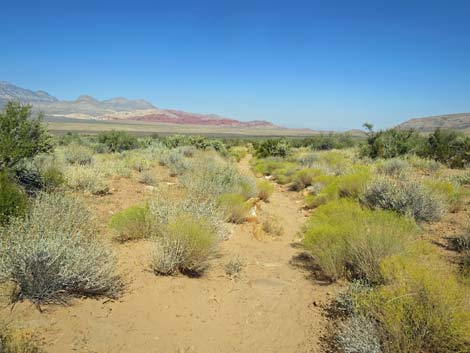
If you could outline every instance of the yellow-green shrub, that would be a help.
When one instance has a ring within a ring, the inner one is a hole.
[[[339,189],[336,180],[331,182],[321,189],[321,191],[317,194],[312,194],[306,195],[304,201],[307,208],[315,208],[337,199],[339,198]]]
[[[251,206],[242,195],[234,193],[229,193],[220,195],[218,202],[218,206],[226,216],[227,220],[234,223],[243,223],[247,216],[251,208]]]
[[[147,205],[134,205],[119,212],[112,217],[109,222],[109,227],[115,231],[117,239],[121,241],[141,239],[146,238],[151,236],[151,216]]]
[[[269,181],[265,180],[258,180],[256,183],[256,187],[258,191],[258,198],[264,201],[268,201],[268,200],[273,193],[274,191],[274,187]]]
[[[342,277],[351,278],[359,278],[372,283],[380,283],[382,279],[379,267],[382,260],[388,256],[402,251],[406,243],[417,234],[417,226],[411,219],[400,217],[392,212],[379,210],[375,211],[366,208],[362,208],[358,202],[345,199],[340,199],[319,207],[311,217],[305,226],[303,232],[303,244],[312,254],[326,275],[334,280]]]
[[[348,197],[357,198],[361,195],[365,188],[368,182],[371,178],[371,173],[366,169],[360,169],[355,172],[350,174],[346,174],[338,177],[336,184],[338,188],[339,194],[342,197]]]
[[[381,266],[381,273],[387,284],[366,293],[358,302],[359,310],[373,317],[378,323],[383,333],[382,343],[385,353],[399,352],[408,353],[422,352],[431,353],[470,352],[470,307],[469,288],[461,284],[453,270],[439,255],[431,245],[419,242],[405,254],[396,255],[384,260]]]
[[[238,162],[242,159],[247,155],[248,151],[247,147],[241,146],[234,146],[229,149],[229,151],[230,155],[234,157],[237,162]]]
[[[185,274],[196,276],[201,274],[207,267],[209,259],[213,256],[216,249],[217,241],[217,237],[213,227],[208,220],[201,218],[196,218],[189,214],[181,214],[171,219],[165,228],[161,237],[157,239],[156,246],[153,256],[153,262],[152,266],[155,273],[163,275],[169,275],[178,271]]]
[[[425,179],[424,183],[425,187],[429,189],[432,193],[440,196],[447,204],[450,210],[454,211],[458,210],[461,205],[461,188],[456,184],[450,181],[435,179]]]

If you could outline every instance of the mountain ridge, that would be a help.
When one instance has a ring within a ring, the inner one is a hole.
[[[408,120],[396,126],[400,129],[412,129],[416,130],[420,132],[429,132],[433,131],[438,128],[447,129],[459,130],[460,129],[466,129],[470,128],[470,113],[457,113],[453,114],[447,114],[431,116],[427,117],[415,118]]]
[[[60,100],[43,90],[35,91],[19,87],[5,81],[0,81],[0,107],[10,100],[15,100],[32,105],[35,112],[40,111],[50,117],[63,117],[76,119],[144,121],[154,123],[165,123],[182,124],[226,126],[254,128],[259,127],[282,128],[270,122],[261,120],[243,121],[224,117],[214,114],[204,114],[187,112],[179,110],[158,108],[151,103],[142,99],[128,99],[124,97],[117,97],[103,100],[99,100],[89,95],[82,95],[74,100]]]

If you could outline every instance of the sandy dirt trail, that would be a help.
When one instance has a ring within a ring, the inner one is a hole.
[[[297,265],[295,260],[302,251],[295,244],[295,236],[305,219],[298,194],[283,190],[278,185],[269,203],[263,203],[258,213],[271,215],[281,223],[285,233],[277,238],[261,234],[259,224],[249,223],[231,226],[231,238],[220,245],[220,253],[206,274],[202,278],[172,277],[158,277],[149,271],[149,255],[151,244],[144,241],[115,245],[119,254],[121,266],[128,284],[122,297],[115,301],[88,299],[77,299],[72,301],[70,306],[45,306],[42,315],[29,303],[18,303],[12,311],[5,309],[0,313],[19,325],[31,328],[36,331],[45,350],[51,353],[79,352],[94,353],[116,352],[157,353],[191,352],[198,353],[252,352],[294,353],[321,352],[319,340],[327,324],[319,306],[333,298],[339,287],[316,281],[305,267]],[[224,265],[235,256],[241,257],[246,264],[239,279],[231,279],[224,273]],[[250,173],[248,156],[239,163],[240,169],[245,173]],[[119,197],[118,190],[113,197]]]

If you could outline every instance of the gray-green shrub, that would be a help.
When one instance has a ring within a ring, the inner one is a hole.
[[[71,164],[75,164],[84,165],[92,163],[93,159],[93,154],[94,154],[92,149],[86,146],[78,144],[71,144],[65,148],[63,154],[64,152],[64,159],[67,163]]]
[[[28,215],[23,219],[14,219],[6,226],[0,229],[0,281],[13,281],[18,285],[17,300],[29,299],[37,303],[46,302],[62,302],[74,295],[87,296],[95,296],[99,295],[114,296],[118,294],[120,286],[120,282],[115,270],[115,258],[111,250],[102,244],[96,237],[96,230],[91,221],[91,216],[81,203],[77,201],[58,194],[41,194],[35,200]]]
[[[379,177],[369,183],[366,188],[361,198],[363,203],[373,208],[379,208],[387,210],[391,210],[405,215],[410,216],[419,221],[435,221],[440,219],[445,211],[445,205],[442,199],[434,195],[431,191],[415,181],[400,182],[384,177]]]

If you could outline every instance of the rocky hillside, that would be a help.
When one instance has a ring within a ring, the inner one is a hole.
[[[44,112],[47,117],[61,117],[79,119],[108,120],[122,120],[141,121],[159,123],[187,124],[202,125],[212,125],[232,127],[277,127],[273,124],[266,121],[250,121],[246,122],[227,118],[212,114],[200,114],[168,109],[161,109],[144,100],[131,100],[121,97],[101,101],[87,95],[83,95],[72,101],[62,101],[54,97],[43,91],[39,91],[35,92],[30,90],[21,88],[6,82],[0,82],[0,107],[6,102],[10,100],[17,100],[24,103],[28,103],[32,105],[34,110]]]
[[[398,128],[407,129],[413,129],[417,130],[421,132],[429,132],[433,131],[437,128],[450,129],[458,130],[470,128],[470,113],[460,113],[458,114],[452,114],[436,116],[421,118],[412,119],[405,122],[399,125],[398,124]]]

